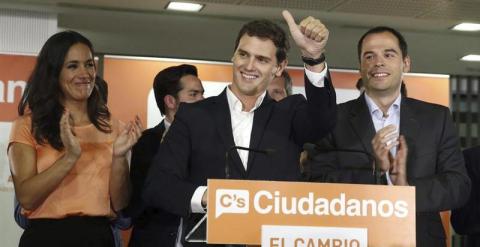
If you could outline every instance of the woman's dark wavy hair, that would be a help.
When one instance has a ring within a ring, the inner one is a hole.
[[[64,96],[59,83],[59,78],[64,62],[65,58],[70,48],[74,45],[80,43],[88,46],[93,56],[94,52],[92,44],[90,41],[79,33],[74,31],[64,31],[55,34],[49,38],[43,46],[37,58],[36,64],[30,77],[18,108],[19,115],[22,116],[26,113],[31,112],[32,118],[32,133],[37,143],[42,144],[48,143],[55,149],[60,150],[64,147],[60,137],[60,126],[59,122],[64,111],[64,107],[59,100]],[[87,112],[90,120],[96,128],[105,133],[111,132],[110,119],[110,113],[107,107],[105,98],[99,88],[98,82],[96,79],[94,89],[88,99],[87,108]]]

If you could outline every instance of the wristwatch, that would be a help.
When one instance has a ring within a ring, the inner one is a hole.
[[[302,61],[306,64],[312,66],[317,65],[323,63],[326,59],[325,55],[323,52],[320,57],[316,59],[308,57],[302,56]]]

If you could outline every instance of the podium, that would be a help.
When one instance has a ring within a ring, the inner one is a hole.
[[[208,184],[208,200],[206,242],[210,244],[242,244],[283,247],[292,246],[359,246],[382,247],[390,246],[401,247],[407,247],[416,246],[415,239],[415,188],[407,186],[398,186],[289,182],[209,179]]]

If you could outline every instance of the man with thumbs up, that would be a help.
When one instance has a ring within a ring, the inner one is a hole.
[[[246,23],[241,29],[236,39],[234,53],[231,59],[233,63],[233,82],[219,95],[191,104],[181,104],[174,121],[155,157],[145,185],[144,198],[147,203],[183,217],[183,235],[192,227],[193,219],[199,213],[204,213],[207,205],[205,194],[208,178],[222,178],[260,180],[296,181],[301,179],[299,156],[304,143],[314,141],[326,135],[334,127],[336,115],[336,98],[325,61],[324,53],[328,38],[328,29],[317,19],[310,17],[302,20],[298,26],[289,12],[284,10],[283,16],[288,26],[293,40],[300,50],[305,66],[305,87],[308,100],[301,95],[293,95],[279,102],[270,98],[266,92],[267,86],[276,76],[280,76],[287,64],[287,54],[289,47],[287,35],[279,26],[268,20],[257,20]],[[239,150],[234,146],[239,146],[256,150],[251,152]],[[184,247],[192,244],[184,242]]]

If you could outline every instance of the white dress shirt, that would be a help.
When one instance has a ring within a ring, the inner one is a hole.
[[[253,108],[249,111],[242,111],[243,106],[242,103],[230,89],[229,85],[226,89],[227,100],[229,107],[231,118],[232,131],[235,145],[243,147],[250,147],[250,140],[253,123],[254,112],[261,104],[266,94],[265,90],[257,99]],[[245,150],[236,150],[239,155],[245,170],[247,170],[247,166],[249,151]]]
[[[376,132],[385,127],[389,125],[394,125],[396,128],[396,133],[397,137],[399,136],[400,120],[400,112],[401,98],[401,94],[397,97],[393,103],[389,108],[385,116],[382,111],[368,95],[364,93],[365,98]],[[391,154],[395,157],[397,147],[395,146],[390,149]],[[387,181],[389,185],[393,185],[387,170],[386,177]]]

